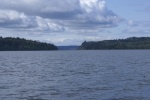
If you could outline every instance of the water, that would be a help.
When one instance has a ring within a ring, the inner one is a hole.
[[[41,51],[31,52],[27,51],[17,52],[0,52],[0,100],[150,100],[150,50],[121,50],[123,51],[115,50],[106,51]]]

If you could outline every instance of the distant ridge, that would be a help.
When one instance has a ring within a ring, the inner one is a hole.
[[[40,50],[56,50],[58,49],[55,45],[41,42],[31,40],[27,40],[23,38],[19,38],[5,37],[7,38],[0,37],[0,51],[25,51]]]
[[[105,50],[118,49],[150,49],[150,37],[129,37],[131,38],[124,39],[108,40],[93,42],[94,41],[88,42],[86,42],[86,41],[82,43],[82,45],[78,48],[81,50],[103,50],[107,49]]]
[[[77,50],[79,47],[80,46],[57,46],[58,50]]]

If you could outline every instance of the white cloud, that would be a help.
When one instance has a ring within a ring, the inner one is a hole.
[[[12,10],[0,10],[0,25],[1,27],[10,28],[24,28],[31,27],[35,27],[33,23],[33,22],[32,18],[27,17],[24,13],[20,13],[16,11]]]
[[[65,30],[65,28],[56,24],[57,23],[54,23],[48,19],[44,19],[40,17],[36,17],[36,21],[38,26],[36,29],[37,31],[41,31],[54,32],[61,32]]]
[[[123,20],[114,13],[106,7],[106,2],[103,0],[80,0],[80,4],[82,12],[80,15],[79,13],[77,17],[79,21],[77,24],[78,27],[89,28],[107,28],[116,26],[118,23],[122,21]]]
[[[35,17],[37,16],[42,18],[45,19],[53,20],[53,24],[50,25],[48,24],[44,26],[40,24],[42,28],[46,27],[49,27],[49,29],[53,27],[57,28],[54,26],[56,25],[58,21],[62,23],[60,25],[70,28],[80,28],[85,29],[94,28],[104,28],[115,27],[122,19],[106,7],[106,3],[105,0],[62,0],[64,1],[56,0],[4,0],[4,1],[0,3],[0,10],[4,9],[6,10],[2,10],[6,13],[5,11],[13,10],[14,11],[18,14],[17,12],[20,12],[28,17],[30,16]],[[10,16],[15,17],[14,13]],[[35,20],[30,18],[29,18],[31,20]]]
[[[12,10],[0,10],[0,27],[14,29],[21,30],[32,31],[36,31],[51,32],[64,31],[64,27],[58,25],[47,19],[44,19],[40,17],[28,16],[23,13],[20,13],[16,11]]]
[[[138,26],[138,23],[132,20],[128,20],[127,24],[130,26]]]
[[[127,25],[128,25],[132,27],[140,27],[138,26],[143,27],[150,27],[150,21],[140,21],[129,20],[127,21]]]
[[[143,35],[145,34],[149,34],[150,32],[150,30],[149,29],[145,29],[141,28],[143,29],[135,28],[126,28],[128,29],[124,29],[122,32],[125,34],[143,34]]]

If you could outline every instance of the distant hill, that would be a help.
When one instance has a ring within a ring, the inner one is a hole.
[[[6,37],[7,38],[0,37],[0,51],[24,51],[28,50],[26,51],[33,50],[56,50],[58,49],[55,45],[41,42],[36,41],[28,40],[22,38],[18,38]]]
[[[102,50],[109,49],[107,50],[116,49],[150,49],[150,37],[138,37],[140,38],[135,37],[131,37],[131,38],[124,39],[108,40],[94,42],[90,41],[92,42],[86,42],[86,41],[82,43],[82,45],[78,48],[81,50]]]
[[[57,46],[58,50],[77,50],[79,47],[80,46]]]

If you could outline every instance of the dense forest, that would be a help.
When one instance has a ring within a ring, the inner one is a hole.
[[[114,49],[150,49],[150,37],[138,37],[140,38],[135,37],[131,37],[131,38],[124,39],[108,40],[101,41],[95,42],[86,42],[86,41],[82,43],[82,45],[78,48],[81,50],[102,50],[109,49],[107,50],[111,49],[109,50]]]
[[[18,38],[6,37],[7,38],[0,37],[0,51],[22,51],[37,50],[57,50],[57,47],[56,46],[52,44],[44,43],[36,41],[28,40],[22,38]]]

